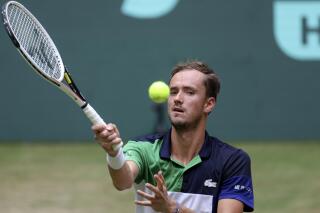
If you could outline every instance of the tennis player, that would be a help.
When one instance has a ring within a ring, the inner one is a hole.
[[[220,88],[220,82],[216,74],[205,64],[199,61],[191,61],[178,65],[173,69],[169,85],[170,89],[170,95],[168,99],[168,113],[172,126],[166,133],[149,135],[128,141],[123,150],[113,151],[112,145],[121,143],[120,133],[114,124],[92,126],[96,138],[106,152],[109,171],[115,187],[119,190],[126,190],[134,185],[136,189],[136,212],[143,213],[161,212],[168,213],[187,213],[191,212],[202,213],[238,213],[246,211],[253,211],[254,201],[251,172],[250,158],[244,151],[233,147],[210,135],[206,130],[206,124],[209,115],[214,109]]]

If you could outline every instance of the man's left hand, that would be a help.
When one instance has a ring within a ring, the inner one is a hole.
[[[168,196],[167,189],[166,187],[164,178],[161,171],[158,172],[158,173],[154,175],[154,178],[157,184],[155,186],[149,183],[145,185],[149,190],[153,192],[153,194],[151,194],[138,190],[137,193],[144,198],[146,199],[144,200],[137,200],[136,199],[135,204],[143,206],[149,206],[155,211],[159,212],[170,213],[174,212],[174,211],[176,207],[176,202]]]

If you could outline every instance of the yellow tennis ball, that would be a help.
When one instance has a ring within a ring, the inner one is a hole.
[[[169,87],[167,84],[162,81],[155,81],[150,85],[148,90],[149,96],[152,101],[156,103],[162,103],[166,101],[169,95],[170,91]]]

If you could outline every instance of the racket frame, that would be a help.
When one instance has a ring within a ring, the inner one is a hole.
[[[2,17],[4,26],[11,40],[15,46],[18,51],[33,69],[37,73],[46,80],[56,86],[71,98],[73,99],[78,106],[80,106],[85,114],[91,122],[93,124],[106,124],[100,116],[86,100],[82,95],[77,87],[73,81],[70,74],[67,70],[63,63],[61,56],[53,41],[43,26],[31,12],[21,4],[15,1],[7,1],[2,7]],[[54,50],[56,54],[56,58],[58,62],[60,71],[63,73],[58,80],[50,77],[40,70],[42,70],[37,64],[29,55],[23,47],[16,38],[16,36],[10,25],[7,14],[8,8],[11,3],[21,8],[35,22],[40,27],[42,32],[47,38],[51,46]],[[120,142],[122,143],[113,146],[114,150],[120,150],[124,142]],[[62,83],[64,79],[66,83]]]
[[[24,48],[16,38],[17,37],[12,29],[12,25],[11,27],[9,20],[6,18],[8,17],[7,13],[9,5],[14,5],[20,8],[27,14],[29,18],[31,18],[41,30],[42,33],[47,37],[47,41],[50,43],[50,47],[53,49],[56,54],[56,59],[59,66],[59,70],[63,73],[65,68],[63,63],[62,58],[52,39],[40,22],[37,19],[28,9],[21,4],[15,1],[9,1],[3,5],[2,12],[3,22],[10,38],[16,47],[19,51],[24,57],[41,76],[55,84],[62,81],[64,76],[65,75],[60,75],[60,78],[57,80],[46,75],[48,74],[45,73],[40,71],[41,69],[33,59],[32,59]]]
[[[63,63],[62,59],[59,52],[50,36],[45,29],[41,24],[34,16],[30,11],[21,4],[15,1],[9,1],[2,6],[2,13],[3,23],[8,34],[11,40],[15,46],[18,51],[23,57],[31,66],[34,70],[38,74],[46,80],[56,86],[60,89],[76,102],[82,109],[86,107],[87,103],[85,99],[82,95],[77,87],[74,83],[71,77]],[[14,4],[16,6],[20,8],[34,21],[35,21],[38,26],[40,26],[42,33],[44,33],[50,43],[51,48],[53,48],[58,57],[56,58],[58,62],[60,70],[63,74],[59,80],[57,80],[46,75],[37,64],[29,55],[17,39],[8,19],[7,20],[8,15],[7,14],[8,8],[10,4]],[[69,84],[64,84],[62,81],[64,79]]]

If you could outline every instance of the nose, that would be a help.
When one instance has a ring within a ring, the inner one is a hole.
[[[177,104],[182,104],[183,103],[183,99],[182,96],[181,91],[177,93],[174,97],[174,103]]]

